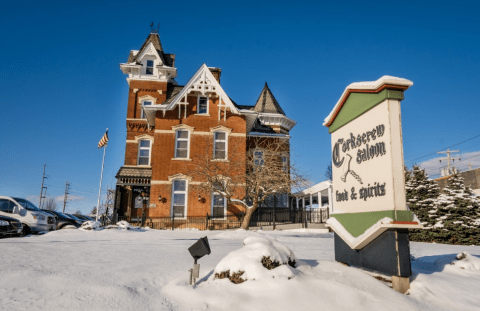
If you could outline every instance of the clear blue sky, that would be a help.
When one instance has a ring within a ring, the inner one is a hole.
[[[222,68],[222,88],[239,104],[253,105],[266,81],[287,115],[298,122],[292,133],[293,161],[316,182],[323,181],[325,169],[330,161],[330,136],[322,123],[347,85],[353,82],[375,80],[386,74],[411,79],[415,85],[406,91],[402,107],[404,154],[408,165],[430,159],[436,155],[417,159],[480,134],[479,117],[480,28],[478,20],[479,1],[407,1],[391,3],[383,1],[275,1],[271,2],[147,1],[84,1],[76,3],[43,1],[39,2],[11,1],[2,4],[0,23],[0,91],[2,121],[0,125],[0,194],[25,197],[38,202],[43,165],[47,164],[47,197],[63,196],[65,181],[70,181],[73,199],[66,208],[70,211],[79,209],[86,213],[96,204],[103,152],[96,145],[108,126],[110,135],[104,174],[104,189],[115,186],[115,174],[123,163],[126,127],[125,123],[128,85],[118,65],[126,61],[130,50],[139,48],[148,35],[150,22],[160,23],[160,35],[165,52],[177,54],[178,82],[183,85],[203,63]],[[452,148],[467,152],[480,151],[480,137]]]

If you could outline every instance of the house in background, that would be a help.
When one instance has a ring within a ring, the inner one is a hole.
[[[212,146],[211,154],[212,160],[223,162],[234,161],[245,168],[246,155],[253,141],[258,137],[290,140],[289,134],[296,122],[287,117],[270,90],[266,83],[255,105],[238,105],[226,93],[220,85],[222,69],[207,67],[204,63],[185,85],[178,85],[176,81],[175,55],[164,52],[158,33],[153,29],[140,49],[131,51],[126,63],[119,64],[122,71],[126,75],[129,87],[126,123],[126,139],[125,162],[116,175],[117,180],[115,205],[118,215],[130,219],[140,217],[146,196],[147,217],[171,217],[204,216],[208,214],[220,218],[243,211],[243,207],[228,203],[220,195],[213,193],[206,195],[198,189],[203,181],[189,175],[189,168],[198,164],[195,155],[204,152],[208,145]],[[281,158],[288,166],[290,155],[287,151]],[[288,194],[284,194],[284,203],[288,205]]]

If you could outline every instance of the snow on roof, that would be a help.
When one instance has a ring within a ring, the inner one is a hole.
[[[374,91],[380,89],[383,85],[387,85],[404,87],[405,89],[413,85],[413,82],[407,79],[385,75],[375,81],[370,81],[358,82],[352,83],[346,87],[340,98],[330,113],[325,119],[323,125],[328,126],[327,124],[331,123],[331,119],[335,116],[337,111],[342,105],[348,96],[352,91],[361,90],[370,90]]]
[[[314,185],[304,190],[295,193],[295,195],[304,195],[315,194],[321,191],[329,188],[332,184],[332,182],[328,180],[329,181],[324,181]]]

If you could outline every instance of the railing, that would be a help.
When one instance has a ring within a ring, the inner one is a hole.
[[[209,215],[205,216],[172,217],[147,217],[145,221],[145,225],[153,229],[168,230],[196,229],[201,230],[219,230],[240,228],[243,218],[243,214],[236,215],[228,215],[222,218],[213,218]],[[131,217],[119,216],[118,221],[124,220],[135,226],[142,226],[142,221],[141,217]]]
[[[209,215],[203,216],[173,217],[146,217],[144,225],[153,229],[168,230],[195,229],[202,230],[219,230],[240,228],[243,220],[244,214],[230,215],[221,218],[213,217]],[[250,226],[269,226],[274,224],[311,223],[325,223],[329,216],[328,209],[292,210],[284,207],[270,208],[261,207],[254,212],[250,222]],[[142,217],[136,216],[118,216],[118,221],[124,220],[135,226],[139,227],[143,226]]]

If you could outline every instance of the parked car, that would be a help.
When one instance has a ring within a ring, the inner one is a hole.
[[[23,228],[22,223],[18,220],[12,217],[0,216],[0,238],[15,236],[20,236]]]
[[[49,214],[42,211],[32,203],[29,201],[24,199],[6,196],[0,196],[0,216],[7,216],[19,220],[22,224],[22,235],[27,235],[31,233],[37,233],[49,231],[52,228],[55,221],[54,217]]]
[[[76,217],[86,221],[95,221],[95,219],[85,215],[77,214],[72,214]]]
[[[75,226],[73,227],[78,228],[80,227],[82,223],[80,220],[76,220],[60,212],[54,211],[47,211],[50,213],[56,216],[56,228],[57,230],[66,228],[68,226]]]
[[[80,218],[72,214],[67,213],[63,213],[67,216],[75,220],[81,221],[80,222],[83,224],[86,220]]]

